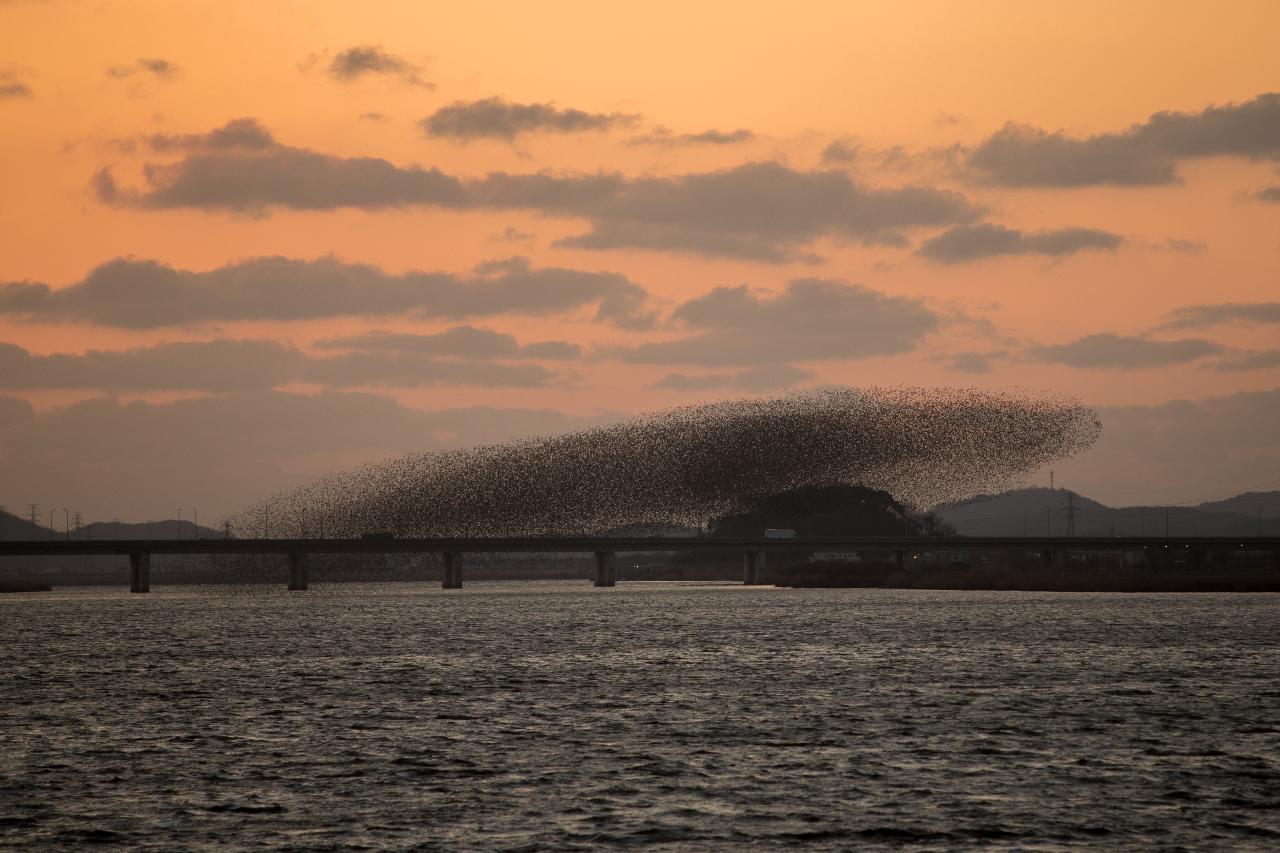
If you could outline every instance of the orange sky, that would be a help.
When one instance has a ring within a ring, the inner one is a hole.
[[[1155,186],[1010,187],[981,180],[966,158],[1009,121],[1079,139],[1124,130],[1163,110],[1197,116],[1208,108],[1241,105],[1280,89],[1280,8],[1274,3],[1075,2],[767,3],[488,3],[0,2],[0,89],[21,87],[0,100],[0,284],[33,281],[64,289],[112,258],[134,258],[201,273],[261,255],[309,260],[329,256],[396,274],[418,269],[465,275],[481,263],[519,254],[534,266],[622,274],[643,289],[657,325],[633,330],[596,320],[594,303],[540,316],[502,312],[476,317],[336,316],[302,321],[220,320],[133,329],[0,312],[0,340],[36,356],[122,350],[184,340],[254,339],[280,342],[315,356],[314,342],[380,328],[427,335],[464,324],[511,334],[521,342],[568,341],[584,350],[550,385],[493,387],[451,381],[418,388],[389,383],[366,386],[415,410],[484,406],[547,409],[590,418],[744,393],[730,385],[683,391],[654,386],[669,373],[698,377],[738,370],[709,363],[627,364],[609,352],[691,334],[670,312],[721,285],[781,292],[792,279],[812,277],[856,284],[934,311],[941,324],[901,352],[775,359],[807,373],[796,387],[825,383],[1024,387],[1072,394],[1095,406],[1162,403],[1276,390],[1279,366],[1224,371],[1221,361],[1280,349],[1276,322],[1157,330],[1170,310],[1209,303],[1274,303],[1280,260],[1280,207],[1254,195],[1279,183],[1280,125],[1261,127],[1263,154],[1199,153],[1173,156],[1178,181]],[[281,145],[338,158],[380,158],[400,169],[417,164],[467,181],[494,172],[680,179],[755,163],[779,163],[796,173],[842,170],[860,187],[958,192],[978,213],[971,221],[1036,232],[1086,228],[1116,236],[1117,248],[991,255],[944,265],[915,253],[957,222],[904,227],[905,245],[868,244],[824,234],[795,241],[796,257],[780,263],[663,248],[576,248],[552,244],[591,230],[591,216],[510,206],[466,211],[432,206],[295,210],[272,202],[252,211],[107,203],[90,188],[94,174],[106,166],[125,192],[146,190],[145,166],[173,166],[191,153],[148,147],[150,134],[203,134],[241,117],[256,119]],[[446,105],[489,99],[634,118],[605,131],[530,130],[510,140],[430,138],[418,123]],[[1215,353],[1151,366],[1079,367],[1034,356],[1041,349],[1105,333],[1145,342],[1208,341]],[[155,402],[210,393],[201,389],[38,386],[0,389],[47,412],[102,395]],[[749,129],[754,138],[734,144],[628,144],[659,126],[678,134]],[[399,65],[335,80],[330,64],[353,46],[373,48]],[[822,164],[822,151],[836,140],[858,147],[854,160]],[[952,359],[963,352],[987,355],[986,372],[956,370]],[[317,394],[323,385],[297,380],[278,387]],[[158,74],[138,62],[163,58],[174,70]],[[351,448],[334,443],[331,459],[345,458]]]

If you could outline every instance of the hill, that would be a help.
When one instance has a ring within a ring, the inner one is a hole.
[[[1063,489],[1031,488],[1014,490],[996,495],[980,495],[969,500],[935,507],[935,513],[963,535],[1017,536],[1024,535],[1067,535],[1067,494],[1074,495],[1075,515],[1074,531],[1076,535],[1158,536],[1169,535],[1245,536],[1280,534],[1280,509],[1269,515],[1264,511],[1260,527],[1257,512],[1260,496],[1273,495],[1280,507],[1280,493],[1249,493],[1225,500],[1193,506],[1146,506],[1112,507]]]

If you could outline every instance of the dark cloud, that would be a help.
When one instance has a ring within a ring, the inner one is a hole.
[[[968,156],[968,164],[983,181],[998,185],[1067,187],[1095,185],[1131,186],[1168,184],[1178,182],[1177,164],[1180,160],[1219,156],[1265,159],[1280,158],[1280,94],[1264,93],[1247,102],[1209,107],[1197,113],[1160,112],[1126,130],[1080,138],[1023,125],[1009,124],[976,147]]]
[[[33,91],[28,84],[17,76],[15,72],[8,70],[0,69],[0,100],[11,99],[29,99],[33,97]]]
[[[363,45],[346,49],[336,54],[329,62],[326,69],[329,76],[338,82],[352,82],[370,75],[389,76],[411,85],[434,89],[434,85],[422,79],[422,67],[403,57],[388,52],[378,45]]]
[[[676,373],[669,373],[650,387],[658,389],[684,391],[722,390],[763,391],[789,387],[817,378],[813,372],[785,364],[770,364],[735,372],[702,374],[693,375]]]
[[[272,134],[256,119],[246,117],[232,120],[220,127],[206,133],[188,134],[153,134],[146,137],[145,141],[152,150],[164,152],[176,150],[217,151],[260,151],[276,147],[276,142]]]
[[[1104,333],[1087,336],[1065,344],[1055,345],[1038,345],[1031,348],[1028,355],[1034,360],[1083,368],[1114,369],[1121,370],[1159,367],[1186,363],[1225,352],[1223,346],[1207,340],[1193,338],[1173,340],[1161,340]]]
[[[143,191],[121,189],[109,169],[103,169],[94,177],[93,188],[102,202],[149,208],[206,208],[255,213],[277,206],[303,210],[320,210],[348,207],[375,209],[421,205],[461,207],[468,203],[461,181],[434,168],[398,167],[381,158],[344,158],[278,145],[248,150],[202,150],[165,165],[149,164],[143,171],[148,186]]]
[[[344,158],[281,145],[248,119],[219,130],[246,138],[242,144],[213,147],[212,134],[166,138],[166,143],[197,148],[175,161],[144,168],[145,189],[122,188],[108,169],[93,177],[94,192],[106,203],[152,208],[197,208],[262,213],[273,207],[314,210],[349,207],[373,209],[419,205],[461,209],[525,209],[546,215],[587,219],[591,229],[559,245],[591,249],[636,248],[781,262],[812,257],[802,247],[822,236],[871,244],[904,245],[903,230],[969,222],[979,211],[961,195],[919,186],[880,188],[863,186],[841,171],[798,171],[774,162],[749,163],[729,169],[664,178],[628,178],[620,174],[492,173],[482,178],[465,180],[418,166],[400,167],[379,158]]]
[[[944,359],[946,365],[949,369],[961,372],[976,374],[988,373],[991,369],[991,361],[994,355],[1003,355],[968,351],[951,354]]]
[[[1170,251],[1186,254],[1202,254],[1208,249],[1207,244],[1201,241],[1179,238],[1168,238],[1164,244],[1164,248]]]
[[[916,254],[940,263],[960,263],[994,256],[1035,254],[1058,257],[1084,250],[1113,250],[1125,241],[1121,235],[1095,229],[1069,228],[1035,232],[1028,232],[988,223],[957,226],[924,242]]]
[[[914,186],[881,190],[857,184],[841,171],[801,172],[773,162],[757,162],[715,172],[691,174],[672,178],[645,178],[630,181],[611,195],[583,204],[578,213],[588,216],[592,227],[587,233],[560,241],[560,245],[597,249],[628,248],[667,250],[777,262],[803,259],[802,247],[823,235],[866,243],[901,244],[901,229],[966,221],[976,216],[976,209],[958,194]]]
[[[632,124],[637,120],[637,116],[619,113],[592,113],[574,109],[560,109],[549,103],[513,104],[497,97],[469,102],[457,101],[438,109],[420,123],[429,136],[465,141],[481,139],[497,139],[512,141],[521,134],[542,132],[569,133],[588,131],[601,131]]]
[[[426,335],[373,331],[358,335],[319,341],[317,347],[321,349],[374,353],[398,353],[496,360],[526,360],[530,359],[559,360],[575,359],[581,357],[581,347],[562,341],[547,341],[521,345],[514,336],[471,326],[458,326],[439,333]]]
[[[216,340],[168,343],[119,351],[90,351],[83,354],[36,355],[12,344],[0,343],[0,390],[86,389],[112,392],[163,391],[199,391],[217,393],[265,390],[300,381],[334,387],[381,386],[410,387],[445,384],[496,387],[545,387],[558,379],[558,375],[539,365],[502,363],[478,354],[452,353],[452,359],[406,348],[346,352],[330,356],[314,357],[273,341]]]
[[[751,291],[746,287],[722,287],[680,305],[673,314],[674,323],[697,333],[674,341],[651,342],[607,351],[609,356],[631,363],[708,365],[712,366],[765,365],[820,359],[849,359],[894,354],[912,350],[940,325],[940,317],[916,300],[889,296],[858,285],[819,279],[803,279],[790,282],[783,293],[771,296]]]
[[[307,320],[327,317],[409,315],[451,318],[505,314],[548,315],[595,306],[594,319],[636,329],[652,323],[645,290],[622,275],[557,268],[535,269],[519,258],[485,265],[469,276],[419,272],[389,274],[376,267],[326,258],[308,261],[276,257],[240,261],[205,273],[180,270],[152,261],[117,259],[95,269],[82,281],[55,290],[45,283],[23,282],[0,284],[0,314],[41,322],[83,322],[134,329],[241,320]]]
[[[512,226],[507,226],[502,232],[492,235],[490,239],[500,242],[525,242],[533,239],[537,236],[534,233],[522,231]]]
[[[1263,202],[1280,204],[1280,186],[1272,186],[1260,190],[1255,194],[1255,198]]]
[[[120,351],[92,351],[82,354],[35,355],[13,344],[0,343],[0,390],[91,389],[113,391],[172,390],[199,390],[221,392],[266,389],[295,380],[301,372],[306,358],[294,349],[266,341],[223,340],[207,342],[177,342]]]
[[[159,79],[170,79],[175,77],[182,71],[176,64],[161,58],[140,58],[132,63],[125,65],[110,66],[105,73],[112,78],[123,79],[142,73],[149,74]]]
[[[0,430],[31,420],[35,417],[35,410],[27,401],[14,397],[0,396]],[[4,451],[0,451],[1,457]]]
[[[1259,302],[1257,303],[1228,303],[1193,305],[1177,308],[1167,314],[1159,329],[1199,329],[1227,323],[1266,324],[1280,323],[1280,302]]]
[[[176,505],[198,505],[201,518],[212,519],[257,497],[321,475],[337,466],[354,465],[399,454],[492,443],[530,435],[562,433],[598,424],[605,416],[575,418],[553,410],[480,407],[426,411],[411,409],[377,394],[328,392],[312,395],[259,390],[155,404],[96,399],[34,413],[28,407],[0,405],[0,414],[11,408],[15,417],[0,416],[0,480],[8,491],[31,501],[83,510],[90,519],[171,517]]]
[[[1228,358],[1221,359],[1213,364],[1213,368],[1224,371],[1243,371],[1275,368],[1280,366],[1280,348],[1260,351],[1251,351],[1235,354]]]
[[[665,127],[658,127],[647,133],[638,135],[627,140],[628,145],[636,146],[683,147],[687,146],[710,145],[714,146],[739,144],[756,140],[756,135],[748,129],[742,128],[731,131],[709,130],[698,133],[677,134]]]
[[[406,351],[363,351],[309,360],[303,380],[335,388],[347,388],[367,386],[390,387],[417,387],[437,385],[466,385],[470,386],[538,388],[554,384],[559,378],[556,373],[539,365],[437,358],[429,354]]]
[[[825,165],[837,165],[851,163],[858,159],[860,152],[860,146],[853,140],[837,140],[828,144],[821,153],[821,162]]]

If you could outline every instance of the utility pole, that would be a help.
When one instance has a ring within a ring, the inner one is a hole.
[[[1065,493],[1066,504],[1065,508],[1066,520],[1066,536],[1075,536],[1075,519],[1076,515],[1075,494],[1068,490]]]

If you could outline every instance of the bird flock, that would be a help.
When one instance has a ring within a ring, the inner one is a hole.
[[[582,431],[464,449],[415,453],[324,476],[299,488],[271,496],[227,519],[235,535],[302,538],[353,537],[374,533],[421,537],[521,537],[601,534],[620,527],[675,524],[701,526],[716,517],[745,510],[768,495],[805,486],[856,485],[885,490],[904,503],[920,509],[1011,486],[1048,463],[1088,449],[1102,428],[1094,411],[1064,397],[932,388],[844,388],[836,387],[770,398],[724,401],[665,410]]]

